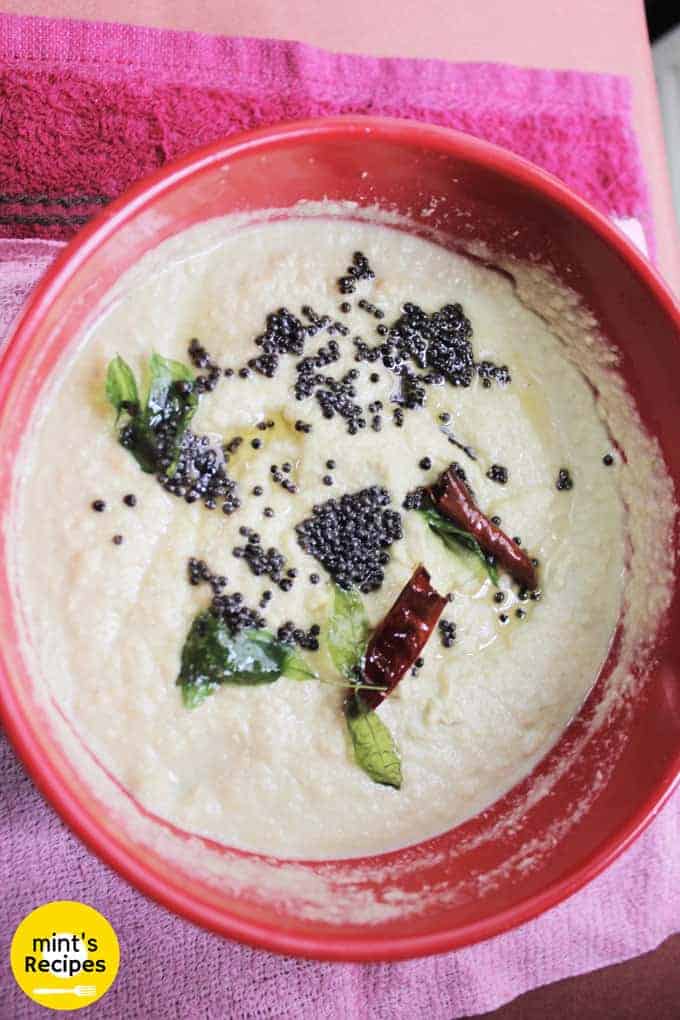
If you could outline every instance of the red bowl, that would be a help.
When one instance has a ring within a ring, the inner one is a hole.
[[[589,727],[605,683],[603,677],[558,745],[524,783],[479,817],[425,844],[370,859],[291,864],[240,852],[182,834],[135,804],[93,760],[77,772],[63,746],[68,723],[42,702],[20,650],[20,614],[13,600],[6,548],[2,548],[0,586],[0,708],[7,733],[41,791],[85,843],[136,886],[179,914],[225,935],[280,952],[319,958],[362,961],[407,958],[461,947],[520,924],[567,897],[609,864],[647,825],[672,790],[680,771],[680,605],[675,591],[668,628],[656,645],[656,669],[626,711],[614,712],[602,728]],[[366,118],[334,118],[257,131],[205,148],[144,180],[103,211],[71,242],[36,288],[4,352],[0,366],[0,441],[5,472],[0,497],[3,519],[9,511],[15,453],[32,410],[55,365],[90,318],[112,284],[140,255],[183,228],[227,213],[291,207],[301,199],[353,200],[363,206],[377,204],[409,216],[415,230],[438,230],[447,239],[488,241],[495,252],[551,263],[596,315],[606,336],[623,352],[622,368],[646,426],[658,437],[677,488],[680,479],[680,405],[676,380],[680,377],[680,312],[662,281],[638,251],[604,218],[555,179],[509,153],[460,133],[404,121]],[[552,792],[516,814],[527,791],[552,774]],[[582,748],[559,777],[554,768],[575,745]],[[604,763],[606,780],[596,798],[587,795]]]

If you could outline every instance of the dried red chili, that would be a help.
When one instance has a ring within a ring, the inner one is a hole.
[[[439,594],[430,583],[430,575],[422,564],[416,570],[385,617],[375,630],[368,644],[364,659],[363,680],[368,683],[384,686],[386,690],[361,690],[361,701],[366,708],[375,709],[394,689],[408,670],[412,667],[431,634],[447,602],[447,598]]]
[[[476,505],[470,491],[465,483],[456,473],[454,468],[450,467],[428,491],[437,510],[475,538],[484,552],[493,555],[501,566],[524,588],[532,590],[537,587],[537,577],[535,569],[526,552],[485,516]]]

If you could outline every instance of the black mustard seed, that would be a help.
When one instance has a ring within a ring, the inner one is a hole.
[[[557,491],[567,491],[573,489],[573,481],[567,468],[561,468],[558,473],[556,484]]]
[[[297,538],[301,548],[320,562],[339,586],[346,589],[355,586],[365,593],[379,589],[384,579],[384,568],[389,560],[388,550],[393,542],[401,539],[403,532],[400,514],[389,507],[390,497],[386,490],[377,485],[351,494],[347,494],[338,499],[332,499],[314,507],[312,516],[296,525]]]
[[[486,477],[499,484],[504,485],[507,483],[509,475],[507,468],[501,465],[493,464],[486,473]]]

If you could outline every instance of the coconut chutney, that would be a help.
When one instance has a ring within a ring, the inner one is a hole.
[[[606,386],[598,396],[554,329],[519,297],[511,276],[401,230],[359,221],[303,217],[231,229],[219,221],[195,227],[158,248],[122,279],[91,329],[59,369],[24,442],[22,479],[16,495],[17,573],[32,659],[43,683],[100,761],[144,807],[180,827],[237,847],[288,857],[321,858],[379,853],[436,835],[485,808],[526,775],[562,733],[600,672],[624,609],[631,537],[625,500],[627,435],[612,435],[606,423]],[[450,598],[417,661],[377,710],[397,749],[402,775],[400,789],[378,783],[359,767],[342,713],[347,683],[328,644],[338,582],[357,593],[369,630],[379,625],[419,564],[426,566],[436,591]],[[118,355],[130,366],[142,390],[152,352],[187,366],[187,378],[202,377],[189,429],[159,472],[143,470],[133,442],[105,397],[106,370]],[[230,626],[263,624],[304,666],[270,683],[223,683],[189,708],[177,680],[190,627],[218,598]],[[478,506],[537,563],[539,591],[522,590],[507,573],[432,529],[413,494],[434,482],[454,461],[462,470]],[[456,339],[456,363],[426,359],[436,335]],[[361,541],[328,547],[350,514],[359,522]],[[320,537],[311,525],[331,500],[337,522]],[[185,475],[199,465],[203,488]]]

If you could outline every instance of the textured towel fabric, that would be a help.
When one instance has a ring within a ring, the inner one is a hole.
[[[609,214],[641,220],[650,239],[645,188],[630,123],[628,84],[614,77],[521,70],[490,65],[455,66],[439,62],[386,60],[330,55],[299,44],[220,39],[118,26],[0,17],[0,232],[62,238],[136,177],[200,143],[242,128],[292,117],[352,111],[406,115],[459,127],[507,146],[556,173]],[[535,986],[621,960],[651,949],[680,926],[679,884],[680,792],[635,845],[601,877],[566,903],[520,929],[470,949],[425,960],[385,965],[334,965],[290,960],[235,945],[199,930],[144,899],[83,848],[41,800],[5,741],[0,742],[0,1020],[43,1016],[42,1009],[25,999],[8,974],[8,947],[14,927],[32,907],[53,899],[78,899],[92,904],[112,920],[121,941],[122,963],[118,980],[95,1012],[106,1018],[279,1020],[448,1020],[485,1011]],[[53,240],[0,240],[0,342],[26,294],[61,246]]]
[[[551,171],[605,212],[641,220],[653,248],[644,179],[630,117],[631,94],[628,81],[617,76],[521,69],[492,64],[452,64],[441,61],[382,59],[329,53],[302,44],[267,40],[231,39],[126,26],[0,16],[0,236],[67,237],[102,203],[169,159],[236,131],[286,120],[339,113],[370,113],[415,118],[464,130],[512,150]]]

